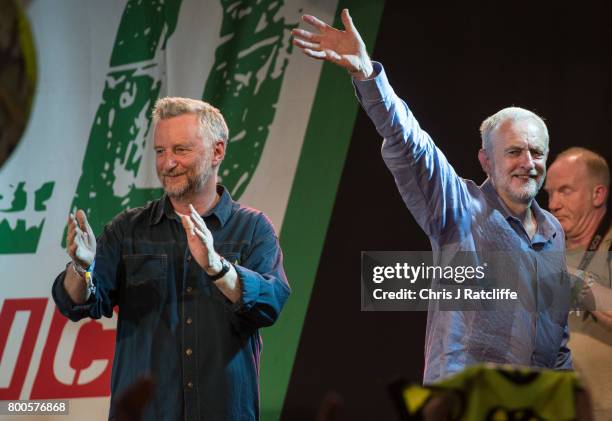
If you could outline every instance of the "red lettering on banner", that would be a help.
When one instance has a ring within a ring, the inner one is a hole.
[[[47,399],[110,396],[110,378],[115,346],[115,340],[116,332],[114,319],[103,318],[98,320],[84,319],[76,323],[71,322],[56,310],[53,317],[41,360],[40,366],[35,380],[30,399]]]
[[[25,299],[5,299],[2,305],[2,309],[0,313],[0,361],[6,363],[9,353],[15,352],[17,356],[14,366],[7,369],[12,371],[7,387],[0,387],[0,400],[12,400],[19,399],[20,395],[31,359],[33,351],[40,328],[45,309],[48,299],[44,298],[29,298]],[[22,332],[11,331],[17,313],[22,311],[30,313],[25,330]],[[8,349],[7,344],[10,336],[20,334],[22,339],[17,349]]]

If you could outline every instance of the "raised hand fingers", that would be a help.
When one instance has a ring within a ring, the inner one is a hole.
[[[82,210],[78,210],[76,214],[70,213],[68,219],[68,227],[66,237],[66,250],[69,256],[77,263],[84,267],[89,266],[95,257],[96,245],[96,241],[95,236],[90,226],[87,221],[85,214]]]
[[[188,237],[191,249],[191,242],[194,237],[198,238],[204,247],[208,247],[208,238],[211,234],[206,227],[203,221],[198,221],[193,215],[179,214],[184,228]]]
[[[68,223],[67,238],[72,234],[73,236],[76,229],[76,224],[75,219],[73,213],[69,214],[69,215],[67,223]]]
[[[66,236],[66,241],[68,246],[69,246],[75,243],[75,238],[76,240],[77,235],[80,231],[75,218],[73,214],[70,214],[68,220],[68,228]]]
[[[309,42],[296,38],[293,39],[293,44],[303,49],[318,50],[320,49],[320,44],[311,42]]]
[[[196,227],[204,233],[206,234],[210,234],[210,232],[204,221],[200,215],[197,212],[194,207],[190,204],[191,213],[191,217],[194,222]]]
[[[72,224],[71,224],[74,230],[74,235],[73,237],[74,241],[80,240],[79,245],[85,245],[85,241],[89,241],[89,237],[93,238],[94,235],[92,230],[87,221],[85,214],[82,210],[78,210],[76,214],[71,214]]]
[[[179,213],[180,218],[184,229],[185,229],[185,231],[188,236],[191,235],[191,236],[195,235],[194,226],[194,225],[189,215],[181,214]]]
[[[76,238],[77,229],[73,214],[70,214],[68,220],[68,228],[66,236],[66,250],[69,256],[74,260],[76,256],[77,245],[75,240]]]
[[[330,26],[321,20],[314,16],[310,15],[302,15],[302,20],[307,23],[314,27],[320,31],[323,31],[328,29],[332,27]]]
[[[88,222],[85,212],[82,210],[77,210],[76,215],[76,219],[78,223],[78,226],[82,232],[87,234],[89,235],[93,232]]]
[[[292,31],[292,36],[295,38],[315,43],[319,43],[321,39],[321,35],[312,33],[313,32],[308,31],[298,28],[294,28]]]
[[[325,59],[327,55],[326,54],[324,51],[318,51],[305,48],[305,49],[302,50],[304,53],[310,57],[317,59]]]
[[[208,247],[208,238],[206,233],[200,229],[198,228],[195,229],[195,234],[200,240],[205,247]]]
[[[68,224],[69,222],[68,228],[68,232],[69,236],[73,232],[72,236],[79,235],[83,235],[83,231],[84,232],[81,228],[80,223],[75,214],[70,214]]]
[[[307,55],[313,58],[318,59],[324,60],[325,59],[334,63],[341,64],[342,57],[334,51],[329,49],[323,50],[315,50],[304,48],[302,51]]]
[[[349,13],[348,9],[343,9],[341,13],[341,19],[344,26],[345,30],[353,32],[356,32],[356,29],[354,25],[351,17]]]

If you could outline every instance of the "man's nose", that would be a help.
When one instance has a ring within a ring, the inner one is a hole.
[[[535,168],[534,160],[532,155],[530,151],[525,151],[525,152],[522,156],[522,160],[521,165],[525,168],[529,170],[531,170]]]
[[[173,154],[171,153],[167,153],[162,157],[162,161],[163,159],[162,165],[165,170],[169,170],[174,168],[177,166],[177,162]]]
[[[561,205],[556,192],[552,192],[548,194],[548,206],[550,211],[553,212],[560,209]]]

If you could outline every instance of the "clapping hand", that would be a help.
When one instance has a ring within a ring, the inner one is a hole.
[[[191,254],[198,264],[210,275],[217,273],[221,270],[222,264],[220,257],[214,250],[214,240],[212,234],[206,225],[202,217],[197,212],[191,204],[189,215],[179,214],[182,224],[187,236],[188,244]]]
[[[88,268],[92,263],[95,257],[96,249],[96,238],[83,210],[77,210],[76,214],[70,214],[68,220],[67,243],[67,253],[78,266],[84,269]]]

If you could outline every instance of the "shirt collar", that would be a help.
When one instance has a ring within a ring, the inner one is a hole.
[[[234,203],[227,189],[220,184],[216,186],[217,192],[220,196],[220,198],[214,207],[202,217],[207,218],[213,215],[217,219],[221,227],[224,226],[231,216],[234,207]],[[151,214],[150,225],[152,226],[158,224],[164,216],[169,219],[179,220],[175,212],[168,196],[165,193],[160,200],[156,202],[153,212]]]
[[[480,187],[483,192],[488,200],[492,202],[495,206],[502,214],[506,220],[509,218],[515,218],[505,204],[496,191],[492,182],[488,177]]]
[[[535,199],[531,203],[530,207],[537,222],[537,230],[533,240],[534,243],[540,241],[548,241],[556,237],[557,233],[557,229],[546,214],[541,208]],[[488,199],[495,204],[495,208],[499,210],[506,220],[511,219],[519,221],[511,212],[497,193],[489,177],[487,178],[480,188]]]
[[[556,237],[557,233],[557,229],[555,225],[551,222],[551,217],[546,214],[541,208],[535,199],[531,203],[531,207],[534,215],[536,219],[538,228],[533,240],[534,243],[538,241],[547,241],[551,240]],[[538,236],[542,236],[542,238],[538,238]]]
[[[221,227],[223,227],[229,219],[232,213],[234,207],[234,203],[228,190],[222,185],[218,184],[217,187],[217,193],[219,194],[220,198],[216,205],[206,214],[202,216],[207,217],[213,215],[217,218],[219,222]]]

